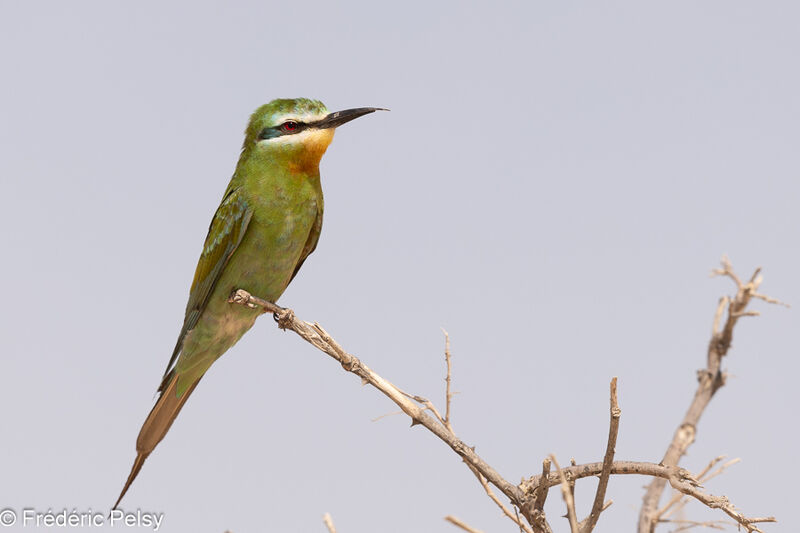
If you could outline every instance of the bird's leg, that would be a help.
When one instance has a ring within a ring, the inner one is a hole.
[[[278,325],[279,328],[283,330],[287,329],[291,324],[295,317],[293,311],[289,308],[285,308],[275,305],[279,309],[273,312],[273,318]]]
[[[240,304],[252,309],[260,308],[262,313],[272,312],[273,318],[281,329],[287,329],[291,324],[295,317],[291,309],[282,307],[272,302],[254,296],[242,289],[236,289],[231,294],[228,300],[231,303]]]

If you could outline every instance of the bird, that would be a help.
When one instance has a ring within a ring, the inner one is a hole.
[[[275,99],[257,108],[249,119],[241,152],[234,172],[210,224],[191,286],[182,327],[159,388],[156,402],[140,429],[136,443],[136,457],[128,477],[113,509],[117,508],[148,457],[163,438],[207,370],[252,327],[261,310],[229,303],[228,299],[233,290],[243,289],[273,303],[277,301],[317,245],[322,226],[324,204],[319,169],[321,159],[333,139],[336,127],[384,108],[366,107],[330,112],[321,101],[307,98]]]

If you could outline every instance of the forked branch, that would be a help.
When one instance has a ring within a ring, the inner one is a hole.
[[[734,328],[740,318],[746,316],[757,316],[759,312],[746,309],[753,298],[774,304],[787,305],[775,299],[757,292],[763,280],[760,267],[756,269],[748,281],[744,282],[734,271],[728,257],[722,257],[721,268],[712,270],[712,276],[726,276],[734,281],[737,291],[733,298],[727,297],[721,298],[714,317],[711,337],[707,351],[707,366],[698,372],[698,386],[693,399],[683,419],[679,425],[661,463],[665,465],[677,465],[695,439],[699,420],[714,395],[726,383],[727,374],[721,370],[722,359],[726,356],[731,346]],[[638,533],[653,533],[658,522],[657,506],[665,488],[666,480],[657,478],[652,480],[644,496],[639,518]],[[750,531],[758,531],[745,523],[739,522]],[[727,309],[727,318],[721,327],[721,323]]]
[[[613,460],[619,426],[620,412],[617,396],[616,377],[611,381],[609,435],[603,462],[575,465],[561,468],[552,456],[544,462],[541,474],[522,481],[518,486],[510,483],[455,435],[451,421],[451,365],[448,335],[445,353],[447,366],[445,416],[441,415],[431,401],[406,393],[373,371],[359,359],[345,351],[319,324],[299,320],[290,309],[285,309],[240,289],[231,294],[229,302],[273,313],[280,329],[291,329],[305,340],[338,361],[345,370],[358,376],[364,384],[370,384],[392,400],[412,421],[412,426],[423,425],[459,455],[476,476],[491,499],[525,532],[552,533],[543,509],[549,488],[558,485],[562,486],[572,533],[590,533],[597,523],[599,516],[612,502],[603,502],[611,475],[638,474],[654,478],[648,490],[640,516],[639,533],[652,533],[653,528],[676,501],[657,511],[656,506],[667,482],[681,495],[689,496],[712,508],[719,508],[749,532],[758,532],[757,523],[775,521],[774,517],[750,518],[743,516],[725,497],[716,497],[700,490],[700,481],[714,465],[696,477],[676,464],[694,439],[696,424],[709,401],[725,381],[725,375],[721,370],[721,360],[730,348],[734,326],[740,317],[757,314],[746,309],[753,297],[771,303],[781,303],[757,292],[762,279],[758,269],[746,284],[734,273],[727,260],[723,260],[723,268],[714,272],[732,278],[737,286],[737,296],[720,300],[708,349],[707,368],[698,374],[699,385],[695,397],[661,464]],[[577,521],[572,488],[577,479],[599,476],[598,486],[590,513],[582,522]],[[514,513],[494,494],[490,485],[495,487],[513,504]],[[448,521],[467,531],[477,531],[454,517],[447,517]],[[530,526],[519,520],[518,508]],[[557,472],[551,472],[550,464],[555,464]],[[727,308],[727,320],[720,324]],[[332,521],[326,521],[326,527],[332,528]]]

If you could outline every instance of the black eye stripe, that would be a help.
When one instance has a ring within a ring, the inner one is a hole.
[[[291,120],[287,120],[280,124],[275,126],[262,129],[258,136],[258,140],[264,140],[286,135],[292,135],[300,132],[307,128],[308,125],[302,122]],[[294,129],[285,128],[287,124],[293,124],[295,125]]]

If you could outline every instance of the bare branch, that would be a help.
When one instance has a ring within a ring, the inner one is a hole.
[[[699,480],[689,471],[674,465],[666,465],[642,462],[622,461],[615,461],[611,466],[611,475],[630,474],[644,475],[663,479],[667,482],[676,490],[697,500],[711,508],[719,509],[735,520],[749,532],[756,532],[761,531],[752,525],[762,522],[772,522],[776,521],[774,517],[759,518],[749,518],[736,511],[735,507],[724,497],[717,497],[703,492],[698,488],[700,484]],[[603,463],[597,462],[563,468],[564,477],[573,480],[600,475],[603,470]],[[564,483],[559,475],[555,475],[551,473],[544,477],[537,475],[523,481],[519,487],[529,495],[533,495],[540,485],[550,487]]]
[[[511,520],[525,533],[535,533],[528,526],[521,521],[516,513],[511,512],[492,490],[489,484],[482,474],[469,465],[467,465],[476,477],[485,491],[487,495],[501,510],[505,516]]]
[[[617,393],[617,377],[611,379],[610,388],[610,418],[609,433],[607,445],[603,463],[603,468],[599,479],[594,501],[589,517],[586,520],[585,526],[581,527],[581,533],[590,533],[594,528],[604,507],[605,495],[611,472],[618,432],[621,413],[618,402]]]
[[[460,528],[465,531],[469,533],[484,533],[477,529],[473,528],[457,518],[451,515],[445,516],[445,520]]]
[[[711,460],[707,466],[703,470],[699,472],[697,476],[699,480],[703,481],[703,477],[718,463],[725,459],[726,455],[720,455]]]
[[[660,522],[664,521],[663,518],[683,507],[683,505],[677,506],[676,505],[684,500],[684,495],[680,493],[676,493],[665,506],[664,506],[656,512],[653,519]],[[718,456],[710,461],[708,465],[695,477],[702,483],[703,481],[703,477],[718,463],[726,456]],[[676,506],[669,514],[667,511],[674,506]]]
[[[567,508],[567,516],[570,525],[571,533],[579,533],[578,524],[575,510],[573,494],[567,477],[557,461],[554,455],[550,455],[550,459],[555,466],[560,479],[562,495]]]
[[[345,370],[358,376],[362,381],[375,387],[401,408],[412,420],[412,425],[421,424],[444,442],[467,463],[476,469],[517,506],[522,502],[522,491],[507,481],[468,446],[411,400],[397,387],[374,372],[360,360],[347,352],[317,323],[310,323],[297,319],[292,310],[282,308],[272,303],[252,295],[241,289],[233,291],[229,299],[230,302],[250,307],[257,306],[275,314],[279,327],[292,330],[305,340],[338,361]]]
[[[445,413],[444,424],[452,433],[451,418],[451,402],[452,398],[451,387],[451,375],[452,371],[450,347],[450,340],[448,332],[442,328],[442,330],[445,336],[445,357],[447,370],[446,379],[446,408]]]
[[[408,398],[413,400],[422,405],[433,414],[436,419],[443,425],[445,425],[445,419],[441,415],[438,410],[431,401],[421,396],[408,393],[398,388],[397,389],[399,392]],[[448,431],[452,432],[453,431],[448,428]]]
[[[600,509],[599,512],[600,513],[604,512],[607,509],[613,504],[613,500],[607,500]],[[584,520],[579,523],[579,530],[583,530],[586,526],[587,525],[591,515],[587,516]]]
[[[710,461],[708,465],[696,476],[700,483],[703,484],[724,472],[729,467],[739,462],[739,458],[728,461],[721,466],[714,472],[709,474],[710,470],[717,464],[723,460],[726,456],[718,456]],[[669,516],[673,514],[685,505],[685,500],[686,496],[680,493],[676,493],[669,502],[656,512],[654,519],[662,522]]]
[[[540,483],[535,489],[533,495],[533,509],[530,514],[532,519],[531,523],[537,533],[552,533],[552,532],[543,509],[550,488],[544,483]],[[541,479],[546,480],[550,473],[551,461],[548,457],[543,460]]]
[[[753,293],[751,297],[756,298],[771,304],[779,305],[783,306],[787,308],[792,308],[789,304],[781,301],[777,299],[758,293]]]
[[[713,322],[712,331],[712,336],[719,334],[721,321],[724,314],[725,309],[730,301],[729,296],[724,296],[720,298],[719,303],[716,310]]]
[[[613,461],[611,468],[611,475],[641,475],[666,479],[674,478],[696,484],[700,483],[689,471],[679,467],[646,462],[626,461]],[[595,462],[562,468],[567,477],[575,480],[590,477],[599,476],[603,471],[603,462]],[[536,475],[522,481],[520,488],[528,495],[533,495],[540,486],[551,487],[561,484],[560,476],[551,472],[545,477]]]
[[[725,496],[717,497],[701,492],[696,486],[670,479],[670,482],[673,488],[693,497],[710,508],[715,509],[720,509],[742,526],[749,532],[764,533],[754,524],[764,522],[776,522],[775,517],[751,518],[746,517],[737,511],[734,505],[733,506]]]
[[[362,362],[342,349],[324,330],[319,324],[311,324],[297,319],[291,310],[282,308],[270,302],[251,295],[243,290],[236,290],[230,297],[230,302],[250,307],[259,306],[268,312],[274,312],[280,328],[291,330],[341,363],[344,369],[357,375],[365,382],[374,386],[396,403],[412,420],[412,425],[421,424],[435,434],[459,454],[481,483],[490,498],[500,507],[504,514],[522,528],[527,533],[533,533],[528,526],[518,520],[515,515],[503,504],[490,488],[489,481],[518,506],[522,495],[518,487],[511,485],[479,457],[454,434],[450,420],[450,400],[452,396],[450,388],[452,370],[450,361],[449,340],[446,333],[447,389],[447,414],[443,418],[432,402],[423,397],[406,393],[371,370]],[[436,422],[423,411],[428,410],[435,416]],[[412,400],[422,405],[423,409],[408,400]]]
[[[573,502],[575,502],[575,486],[576,480],[571,478],[569,480],[568,478],[568,483],[571,495],[573,499]],[[570,466],[577,466],[577,462],[575,458],[571,456],[570,461]],[[577,515],[576,518],[577,520]]]
[[[691,529],[696,527],[724,530],[726,525],[732,523],[724,520],[706,521],[678,520],[660,520],[659,523],[671,523],[680,526],[671,532],[673,533],[677,533]]]
[[[711,337],[707,352],[707,367],[698,372],[698,386],[693,399],[682,421],[678,427],[661,463],[667,466],[677,465],[695,439],[698,423],[704,411],[719,388],[725,384],[726,375],[721,369],[722,358],[728,353],[732,342],[733,331],[738,319],[744,316],[753,316],[758,313],[746,309],[752,298],[756,298],[772,303],[778,303],[778,301],[757,292],[762,280],[759,267],[746,283],[735,273],[727,257],[722,257],[722,268],[714,269],[711,274],[729,277],[736,284],[737,294],[731,299],[726,297],[721,299],[715,314]],[[666,479],[653,479],[649,485],[644,497],[639,517],[638,533],[653,533],[656,525],[657,506],[666,485]],[[724,325],[720,326],[724,312],[727,306],[727,316]]]
[[[519,524],[520,533],[524,533],[524,529],[521,520],[519,516],[518,508],[515,506],[514,508],[516,520],[517,524]]]
[[[412,419],[412,425],[422,425],[444,442],[460,457],[475,474],[491,499],[525,532],[532,532],[519,518],[516,512],[517,507],[537,533],[553,533],[544,516],[543,507],[550,486],[561,485],[567,507],[571,530],[576,533],[578,527],[590,531],[598,516],[611,502],[598,507],[593,505],[592,513],[580,526],[576,518],[572,489],[576,480],[586,477],[597,476],[606,481],[603,490],[599,487],[595,499],[601,501],[610,475],[629,474],[647,475],[669,481],[674,490],[692,497],[713,508],[721,509],[749,531],[760,531],[753,525],[763,521],[774,521],[774,518],[748,518],[737,512],[727,499],[706,494],[698,489],[699,481],[687,471],[665,461],[664,464],[613,461],[614,446],[618,430],[619,408],[616,401],[615,380],[611,384],[612,418],[606,454],[603,463],[576,464],[562,469],[555,461],[557,473],[550,472],[550,464],[545,460],[542,474],[523,481],[519,486],[512,485],[454,434],[450,420],[450,398],[451,368],[448,343],[446,343],[446,360],[448,364],[447,387],[447,408],[443,418],[431,402],[419,396],[408,394],[374,372],[360,360],[347,352],[318,324],[299,320],[290,309],[286,309],[237,289],[231,295],[229,302],[253,308],[258,307],[274,314],[280,328],[292,330],[305,340],[338,361],[345,370],[358,376],[362,383],[372,385],[399,406],[402,411]],[[719,359],[727,353],[732,338],[732,325],[743,311],[747,301],[754,293],[761,278],[757,278],[750,289],[744,286],[733,300],[727,302],[728,318],[723,327],[716,326],[709,349],[709,362],[716,361],[716,366],[701,373],[699,394],[709,388],[716,390],[724,383],[719,367]],[[515,510],[513,514],[492,491],[490,483],[510,500]],[[695,421],[710,398],[708,394],[696,415]],[[693,425],[688,431],[693,440]]]
[[[323,522],[328,530],[329,533],[336,533],[336,529],[332,520],[332,518],[330,514],[329,513],[325,513],[323,517]]]
[[[430,408],[450,433],[454,434],[454,430],[450,421],[452,396],[451,391],[452,369],[450,348],[449,335],[446,330],[442,328],[445,338],[445,356],[447,372],[446,377],[446,413],[443,419],[431,404]],[[467,462],[467,465],[476,477],[485,491],[488,497],[500,508],[504,515],[515,523],[519,528],[522,533],[534,533],[528,526],[521,521],[515,507],[515,512],[512,514],[511,510],[501,501],[491,488],[485,477],[476,469]]]
[[[403,414],[403,411],[391,411],[393,412],[386,413],[370,420],[373,422],[376,422],[382,419],[387,417],[392,416]]]
[[[534,508],[542,512],[548,493],[548,487],[543,483],[536,487],[535,496]],[[551,468],[551,462],[550,458],[545,458],[543,462],[542,473],[541,479],[545,479],[549,476]]]
[[[740,458],[736,458],[727,462],[721,466],[713,473],[706,476],[705,471],[698,476],[701,483],[705,483],[710,480],[716,477],[722,473],[728,468],[733,465],[738,463],[742,460]],[[725,456],[720,456],[723,458]]]

